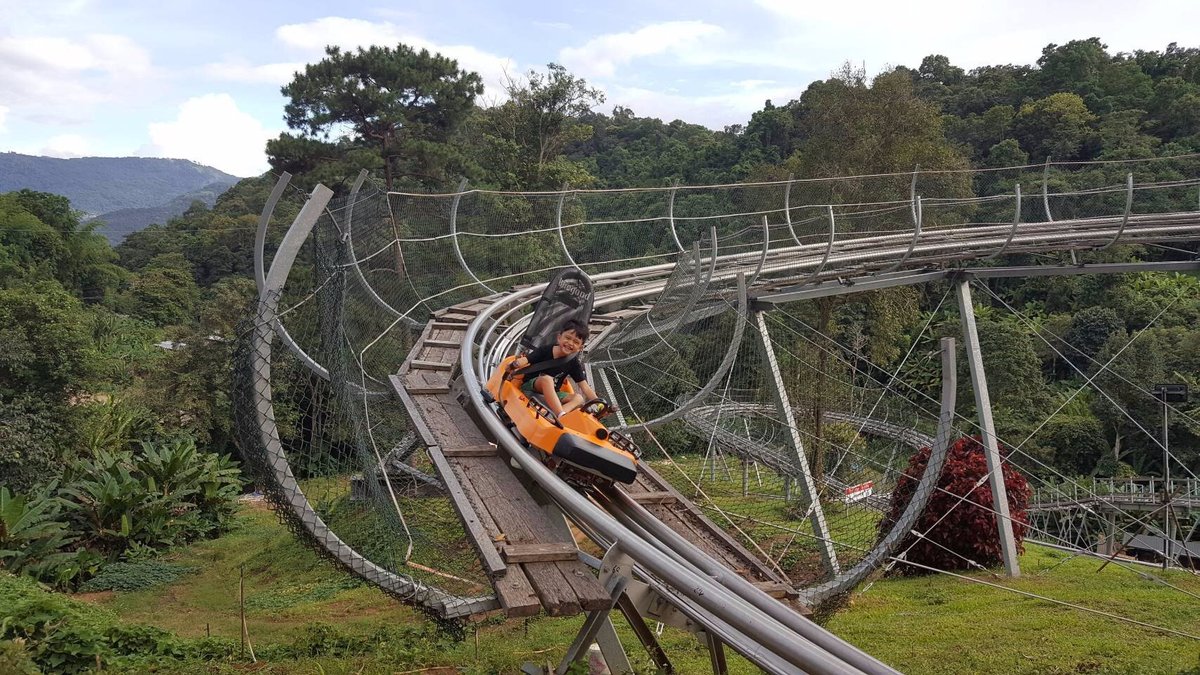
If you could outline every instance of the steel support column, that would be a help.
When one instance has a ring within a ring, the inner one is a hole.
[[[824,515],[817,486],[811,473],[802,441],[777,360],[762,311],[754,311],[755,318],[767,361],[768,369],[773,379],[773,393],[778,412],[784,424],[788,441],[796,453],[797,466],[802,476],[798,482],[805,496],[811,505],[810,521],[815,535],[819,542],[822,560],[828,572],[835,576],[841,572],[832,543],[830,532]]]
[[[968,362],[983,444],[985,451],[1002,554],[1007,574],[1011,577],[1021,576],[1002,469],[1002,464],[994,424],[971,296],[968,280],[957,281],[956,289],[960,315],[963,326],[965,350]]]

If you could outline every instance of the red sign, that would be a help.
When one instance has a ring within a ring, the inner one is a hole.
[[[873,481],[868,481],[863,483],[845,488],[843,491],[844,494],[842,499],[844,503],[850,503],[864,499],[872,495],[873,491]]]

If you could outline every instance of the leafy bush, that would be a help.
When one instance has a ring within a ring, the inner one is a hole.
[[[32,580],[0,573],[0,672],[23,672],[5,669],[5,660],[13,650],[2,641],[20,642],[26,656],[45,672],[60,673],[89,672],[101,665],[159,658],[175,659],[185,657],[218,658],[226,656],[232,652],[208,641],[187,642],[155,627],[119,624],[112,612],[43,590]]]
[[[116,562],[105,565],[97,575],[80,586],[81,592],[116,591],[135,591],[159,585],[169,584],[194,571],[192,567],[155,560],[146,560],[137,562]]]
[[[98,451],[90,458],[77,461],[70,470],[71,480],[61,491],[67,496],[70,515],[85,545],[114,560],[135,543],[161,548],[177,545],[218,531],[229,523],[240,488],[239,470],[227,458],[197,450],[191,437],[181,437],[155,444],[143,442],[138,452],[122,451]]]
[[[87,554],[64,551],[76,538],[63,521],[63,500],[50,495],[54,486],[27,497],[12,494],[6,487],[0,486],[0,569],[32,576],[41,580],[62,585],[78,575]]]
[[[906,551],[907,560],[941,570],[968,569],[973,561],[984,566],[993,566],[1002,562],[1002,552],[992,507],[992,491],[988,482],[975,486],[988,472],[985,453],[978,437],[963,437],[950,447],[935,491],[913,529],[923,534],[922,539],[910,534],[900,543],[899,550]],[[915,453],[893,492],[889,509],[879,526],[880,537],[890,531],[910,501],[929,460],[930,448],[926,447]],[[1006,461],[1001,461],[1010,515],[1018,552],[1023,552],[1023,539],[1027,526],[1026,510],[1031,491],[1025,478]],[[900,565],[896,569],[900,574],[921,575],[931,571],[914,566]],[[1008,449],[1001,446],[1002,458],[1008,455]]]
[[[30,658],[25,649],[23,641],[3,640],[0,644],[0,672],[12,675],[40,675],[41,672]]]

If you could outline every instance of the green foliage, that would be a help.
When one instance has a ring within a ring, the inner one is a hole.
[[[1037,445],[1048,449],[1048,463],[1062,474],[1070,476],[1098,473],[1110,476],[1112,468],[1109,463],[1102,464],[1102,460],[1111,455],[1111,450],[1105,438],[1102,424],[1093,416],[1072,416],[1058,415],[1048,421],[1036,438]]]
[[[7,401],[0,397],[0,474],[3,478],[3,483],[18,491],[25,491],[53,479],[61,472],[62,464],[59,448],[71,444],[73,435],[69,427],[71,416],[69,407],[28,397]]]
[[[155,560],[146,560],[135,562],[116,562],[105,565],[98,574],[80,586],[80,592],[118,591],[129,592],[169,584],[194,571],[192,567]]]
[[[33,493],[28,497],[11,493],[7,487],[0,486],[0,569],[29,576],[53,583],[62,584],[71,580],[79,571],[79,555],[63,550],[76,538],[68,529],[62,518],[64,505],[61,499],[51,495],[53,488]]]
[[[1014,131],[1023,148],[1029,153],[1032,159],[1040,161],[1050,157],[1060,161],[1080,158],[1085,144],[1089,139],[1095,118],[1078,95],[1070,93],[1057,93],[1022,106],[1014,119]]]
[[[160,629],[144,626],[120,624],[111,613],[43,590],[30,580],[11,576],[0,572],[0,646],[6,641],[20,642],[26,656],[45,672],[60,673],[83,673],[109,665],[133,664],[145,659],[228,656],[229,648],[214,652],[209,641],[185,642]],[[0,651],[0,666],[4,663],[4,651]]]
[[[480,161],[485,171],[486,179],[502,189],[556,189],[565,184],[582,187],[590,185],[594,179],[584,168],[566,159],[564,152],[569,143],[580,142],[592,136],[594,129],[581,120],[591,108],[603,102],[605,97],[600,90],[589,87],[584,79],[573,76],[561,65],[550,63],[545,74],[530,70],[522,81],[509,81],[506,88],[510,100],[482,112],[480,119],[485,142]]]
[[[153,260],[151,266],[133,279],[127,292],[128,311],[135,317],[159,326],[164,326],[185,323],[193,318],[199,292],[190,270],[175,266],[153,266]]]

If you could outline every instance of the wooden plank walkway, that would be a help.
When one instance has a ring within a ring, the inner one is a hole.
[[[492,582],[500,604],[508,617],[532,616],[543,610],[551,616],[565,616],[608,607],[612,601],[589,567],[580,561],[575,543],[567,527],[551,521],[552,516],[537,503],[511,469],[508,456],[487,439],[453,395],[450,388],[458,370],[459,349],[467,324],[479,309],[458,307],[442,312],[430,321],[391,382],[410,415],[417,431],[443,481],[466,532]]]

